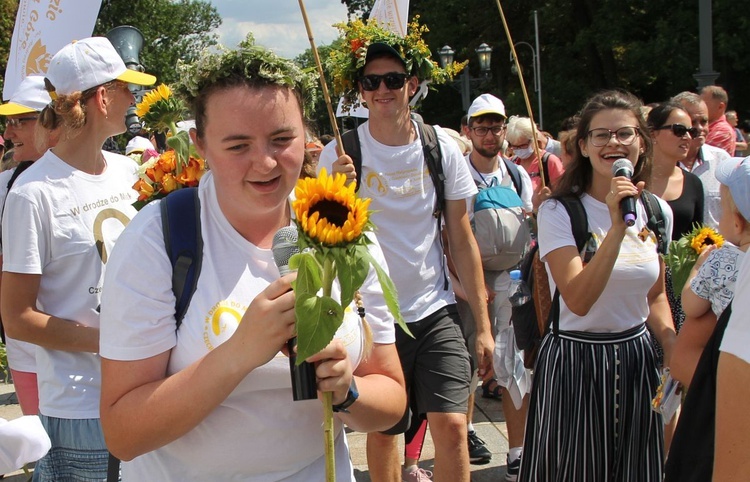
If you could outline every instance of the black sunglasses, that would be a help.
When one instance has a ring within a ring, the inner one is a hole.
[[[698,137],[700,133],[700,129],[693,127],[688,127],[681,124],[676,123],[674,124],[665,125],[655,129],[656,130],[662,130],[671,129],[672,133],[679,138],[684,137],[685,133],[690,133],[690,137],[694,139]]]
[[[372,74],[363,76],[359,79],[363,90],[368,91],[374,91],[378,89],[382,80],[385,82],[385,86],[390,90],[397,90],[403,87],[408,76],[404,73],[391,72],[381,75]]]

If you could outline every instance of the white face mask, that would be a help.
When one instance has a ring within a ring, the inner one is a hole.
[[[522,149],[514,149],[513,151],[519,158],[524,159],[525,159],[533,155],[533,146],[529,145],[529,147]]]

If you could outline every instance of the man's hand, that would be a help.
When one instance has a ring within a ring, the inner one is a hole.
[[[345,174],[348,180],[356,180],[356,173],[354,164],[352,158],[345,154],[332,163],[332,174],[341,173]]]
[[[492,370],[492,365],[494,346],[494,340],[490,331],[485,331],[480,333],[478,332],[476,336],[476,347],[478,374],[480,378],[484,377],[486,373],[490,373]]]

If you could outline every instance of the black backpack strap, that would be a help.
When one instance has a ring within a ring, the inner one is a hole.
[[[198,279],[202,264],[203,243],[201,234],[200,211],[200,203],[197,188],[184,188],[171,193],[161,201],[162,224],[166,252],[170,259],[173,268],[172,279],[172,287],[176,298],[175,307],[176,329],[179,328],[197,285]]]
[[[548,161],[551,154],[545,150],[541,159],[541,168],[544,175],[544,179],[545,185],[549,187],[551,183],[550,182],[549,172],[548,165]]]
[[[643,190],[640,196],[647,214],[647,226],[655,235],[657,239],[657,251],[662,254],[666,254],[669,242],[666,235],[666,223],[662,209],[658,199],[653,193]]]
[[[591,237],[588,227],[587,215],[580,197],[574,195],[557,198],[557,201],[563,205],[567,212],[570,218],[572,232],[576,243],[576,248],[579,253],[583,250]],[[556,287],[553,297],[550,312],[551,323],[555,334],[559,333],[560,297],[559,291]]]
[[[442,162],[442,156],[439,141],[434,127],[417,120],[415,120],[419,133],[423,148],[423,152],[430,176],[436,191],[436,206],[433,214],[439,221],[445,206],[445,177]]]
[[[501,156],[501,158],[505,164],[517,193],[521,197],[523,189],[523,184],[521,179],[521,175],[517,165],[509,159]]]
[[[362,166],[362,160],[360,139],[359,138],[357,128],[355,128],[345,132],[341,135],[342,143],[345,153],[351,157],[355,168],[356,178],[356,183],[355,192],[359,190],[361,182]]]

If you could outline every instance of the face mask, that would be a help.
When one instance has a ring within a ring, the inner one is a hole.
[[[521,159],[525,159],[533,155],[533,148],[534,147],[530,146],[524,149],[514,149],[514,153]]]

